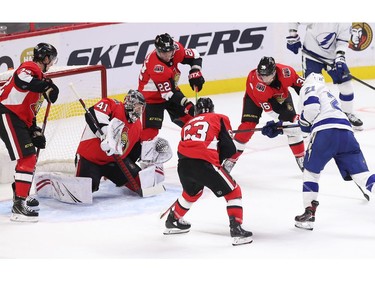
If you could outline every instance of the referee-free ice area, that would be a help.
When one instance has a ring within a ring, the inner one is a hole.
[[[160,213],[167,209],[182,192],[176,169],[178,141],[180,137],[180,128],[171,123],[167,114],[160,136],[168,139],[175,153],[172,159],[165,164],[166,192],[155,197],[140,198],[127,189],[116,187],[110,182],[103,181],[99,191],[95,193],[92,205],[74,205],[62,203],[53,199],[40,198],[40,218],[38,223],[16,223],[9,220],[12,203],[11,184],[0,184],[0,259],[66,259],[127,259],[114,262],[115,267],[141,263],[155,270],[148,273],[156,277],[158,271],[166,277],[170,271],[184,278],[193,270],[189,264],[209,264],[206,269],[215,267],[214,272],[220,271],[220,266],[227,267],[221,277],[232,276],[227,272],[240,272],[248,277],[260,267],[265,275],[284,271],[289,268],[290,275],[302,268],[302,274],[308,273],[308,278],[312,277],[318,265],[329,270],[340,259],[339,270],[343,271],[350,267],[366,264],[373,266],[372,260],[375,256],[375,196],[368,203],[355,183],[343,181],[333,161],[327,165],[321,176],[319,202],[314,231],[306,231],[294,227],[294,217],[303,213],[302,196],[302,175],[288,146],[286,136],[281,135],[273,139],[267,138],[257,131],[249,142],[244,153],[232,171],[232,175],[242,188],[244,217],[243,228],[253,232],[253,244],[233,247],[229,233],[229,225],[224,198],[216,198],[207,188],[199,201],[195,203],[185,217],[193,226],[188,234],[163,236],[164,220],[159,219]],[[355,132],[371,171],[375,172],[375,92],[362,84],[352,81],[355,88],[355,113],[364,121],[364,130]],[[243,92],[210,96],[214,102],[216,112],[229,115],[234,130],[240,123]],[[259,127],[271,118],[263,114]],[[330,84],[333,93],[337,95],[337,89]],[[137,272],[147,274],[142,266]],[[375,86],[375,80],[365,81]],[[296,106],[299,98],[293,94]],[[110,271],[112,267],[110,261],[108,266]],[[92,272],[95,267],[88,266]],[[306,278],[299,274],[300,280]],[[204,89],[199,95],[204,96]]]

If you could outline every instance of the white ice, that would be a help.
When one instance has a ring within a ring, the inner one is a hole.
[[[30,271],[45,272],[50,265],[53,270],[48,275],[55,279],[74,268],[84,275],[91,274],[92,278],[106,279],[115,272],[121,275],[125,281],[130,271],[142,280],[144,276],[154,279],[192,280],[197,274],[194,267],[207,271],[212,278],[217,275],[223,280],[242,277],[249,280],[257,274],[264,276],[258,280],[267,280],[267,277],[309,280],[317,278],[330,278],[316,276],[322,268],[336,279],[344,273],[344,278],[366,276],[371,269],[375,255],[375,196],[368,203],[356,185],[342,180],[332,160],[321,174],[319,201],[314,231],[301,230],[294,227],[294,217],[303,213],[301,173],[289,148],[284,135],[271,140],[257,132],[247,145],[246,150],[233,170],[232,174],[243,190],[244,228],[253,232],[254,243],[235,247],[231,245],[225,199],[215,197],[207,188],[202,197],[191,209],[184,218],[193,224],[188,234],[163,236],[164,220],[159,219],[160,214],[182,193],[176,170],[177,154],[165,165],[166,181],[166,193],[150,198],[140,198],[126,189],[117,187],[109,182],[103,182],[99,191],[94,194],[94,203],[88,206],[65,204],[52,199],[40,199],[40,221],[36,223],[13,223],[9,219],[12,204],[10,184],[1,184],[0,189],[0,249],[1,267],[8,268],[7,264],[14,265],[14,259],[23,261],[22,266],[33,265]],[[364,121],[364,130],[355,133],[371,171],[375,171],[375,91],[357,82],[353,82],[355,89],[355,112]],[[215,111],[229,116],[234,130],[240,124],[243,92],[211,96],[215,104]],[[175,151],[180,135],[179,128],[166,117],[160,136],[167,138]],[[259,127],[271,118],[264,114]],[[375,86],[375,80],[365,81]],[[330,85],[336,95],[336,88]],[[28,278],[27,272],[22,278]]]

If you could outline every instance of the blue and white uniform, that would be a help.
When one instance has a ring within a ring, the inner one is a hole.
[[[288,48],[292,51],[297,54],[301,45],[298,34],[298,29],[300,25],[304,25],[306,30],[302,47],[302,64],[303,76],[306,77],[311,73],[322,73],[323,68],[331,76],[333,83],[337,85],[339,92],[339,97],[342,109],[348,116],[349,120],[355,129],[361,130],[364,123],[353,114],[354,108],[354,91],[351,81],[351,77],[349,69],[346,63],[345,57],[349,44],[350,37],[351,23],[290,23],[289,26]],[[313,57],[316,57],[326,62],[325,64]]]
[[[361,150],[360,146],[355,137],[350,123],[346,115],[341,109],[338,101],[330,92],[321,74],[311,73],[306,79],[300,92],[300,102],[301,108],[300,125],[303,132],[310,132],[310,141],[307,148],[304,160],[303,191],[304,208],[311,206],[311,202],[317,199],[319,188],[319,183],[320,173],[331,159],[334,159],[344,180],[354,180],[360,187],[365,188],[371,192],[375,181],[375,175],[369,172],[366,162]]]

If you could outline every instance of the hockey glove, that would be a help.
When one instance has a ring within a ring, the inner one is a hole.
[[[52,103],[55,103],[58,97],[59,92],[59,88],[53,83],[51,79],[47,78],[45,80],[48,84],[48,86],[46,90],[43,93],[44,98],[48,100]]]
[[[279,127],[283,126],[282,125],[282,121],[278,121],[276,124],[276,122],[272,120],[273,121],[268,121],[264,127],[262,129],[262,134],[268,136],[269,138],[273,138],[280,134],[283,134],[283,129]]]
[[[311,131],[311,123],[306,120],[303,115],[303,113],[302,113],[298,122],[302,132],[306,133],[310,133]]]
[[[34,126],[30,127],[30,134],[33,145],[37,148],[44,149],[46,146],[46,139],[42,132],[42,130],[40,127],[33,125]]]
[[[195,115],[195,107],[193,103],[191,102],[186,100],[186,101],[183,106],[185,114],[188,114],[194,117]]]
[[[335,61],[335,68],[339,79],[342,80],[347,78],[349,74],[349,70],[344,56],[342,53],[338,53],[336,58]]]
[[[204,77],[202,75],[201,71],[198,69],[194,68],[189,71],[189,77],[188,75],[189,83],[193,91],[195,90],[194,87],[197,87],[199,93],[201,90],[205,81]]]
[[[287,49],[288,49],[294,53],[294,54],[298,54],[299,49],[302,47],[302,44],[301,44],[299,35],[295,32],[291,32],[289,37],[288,35],[286,38],[287,40]]]

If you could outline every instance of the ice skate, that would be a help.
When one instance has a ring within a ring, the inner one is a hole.
[[[353,114],[351,113],[344,113],[347,115],[348,119],[351,124],[353,128],[354,129],[359,131],[363,130],[363,122],[357,117]]]
[[[26,205],[30,207],[33,207],[34,210],[39,210],[39,202],[36,198],[29,196],[26,199]],[[13,195],[13,196],[14,201],[16,197],[15,192],[15,184],[13,181],[12,185]]]
[[[39,202],[36,198],[29,196],[26,199],[26,205],[30,207],[34,210],[38,211],[39,209]]]
[[[186,233],[190,231],[191,224],[190,223],[185,221],[183,218],[177,219],[175,218],[174,213],[172,210],[169,214],[167,219],[165,223],[166,228],[164,232],[165,235],[176,234]]]
[[[242,228],[240,223],[236,221],[235,217],[231,217],[233,216],[229,217],[230,221],[230,231],[231,237],[233,237],[232,245],[234,246],[252,243],[253,242],[252,237],[252,232],[248,231],[247,231]]]
[[[10,219],[11,221],[24,222],[37,222],[38,220],[38,212],[29,207],[26,202],[26,199],[16,196],[15,195],[14,203],[12,209],[12,215]]]
[[[298,228],[309,230],[313,230],[314,226],[315,219],[315,215],[316,209],[319,204],[319,202],[314,200],[310,203],[313,205],[306,208],[304,214],[295,217],[295,226]]]

